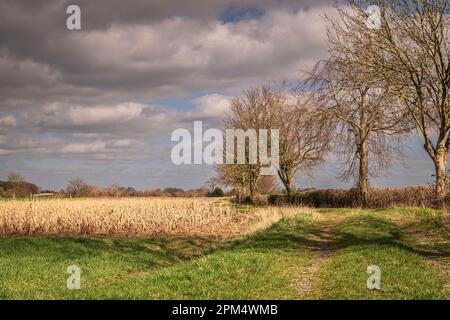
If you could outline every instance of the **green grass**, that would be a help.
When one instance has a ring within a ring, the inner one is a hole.
[[[98,297],[112,299],[120,299],[127,298],[136,299],[140,298],[149,299],[294,299],[298,297],[296,290],[291,284],[291,280],[305,263],[305,257],[298,254],[275,251],[269,252],[261,252],[250,250],[238,250],[234,252],[218,252],[213,255],[165,269],[143,277],[131,279],[102,291],[98,296],[94,292],[93,297]]]
[[[56,238],[32,237],[34,238],[0,238],[0,298],[7,299],[35,299],[83,297],[90,289],[110,285],[143,271],[147,272],[172,265],[196,257],[201,256],[204,249],[212,245],[211,241],[200,239],[195,240],[183,239],[122,239]],[[66,271],[69,265],[78,265],[82,270],[82,288],[81,293],[66,288],[66,280],[69,275]]]
[[[382,218],[372,215],[363,214],[353,217],[342,226],[336,230],[334,235],[337,249],[331,260],[318,275],[319,289],[312,297],[331,299],[445,299],[449,297],[443,290],[448,281],[444,276],[438,274],[437,270],[430,268],[412,245],[406,241],[400,229],[392,223]],[[366,286],[368,275],[365,271],[369,265],[376,265],[380,267],[381,273],[381,290],[368,290]]]
[[[433,219],[419,219],[420,212],[412,214],[400,210],[373,211],[338,209],[321,210],[322,219],[302,215],[282,220],[269,228],[254,235],[224,242],[213,239],[191,239],[169,238],[136,239],[35,237],[31,238],[0,238],[0,299],[304,299],[449,299],[448,278],[427,262],[431,258],[438,258],[448,263],[450,255],[447,236],[441,225],[433,223]],[[415,225],[434,237],[426,243],[417,242],[399,225],[389,219],[394,216],[401,219],[414,219]],[[66,285],[68,265],[78,265],[82,268],[81,290],[67,290]],[[381,291],[369,291],[366,286],[368,275],[366,271],[369,265],[378,265],[381,269]],[[311,290],[302,291],[295,283],[307,283]],[[336,217],[345,217],[338,223],[332,223]],[[441,244],[436,246],[433,241]]]

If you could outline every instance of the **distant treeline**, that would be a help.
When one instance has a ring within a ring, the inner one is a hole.
[[[116,188],[112,187],[107,188],[103,188],[95,186],[87,186],[86,189],[74,192],[72,191],[62,190],[56,194],[57,196],[68,197],[194,197],[217,196],[222,196],[227,195],[219,187],[212,191],[206,188],[191,189],[185,190],[181,188],[158,188],[141,191],[131,187],[120,187]]]
[[[123,187],[116,184],[106,188],[92,185],[85,183],[84,180],[78,178],[69,181],[66,187],[58,192],[56,196],[69,197],[193,197],[216,196],[224,196],[225,194],[220,188],[216,187],[211,189],[209,188],[201,188],[185,190],[181,188],[172,187],[166,188],[157,188],[140,191],[132,187]]]
[[[18,173],[14,172],[9,174],[8,181],[0,181],[0,197],[26,197],[38,195],[44,196],[67,197],[212,197],[235,196],[237,192],[233,189],[225,191],[212,179],[208,180],[205,187],[190,189],[184,189],[176,187],[145,189],[147,190],[138,190],[132,187],[125,187],[115,184],[109,187],[102,187],[86,183],[82,178],[76,178],[69,181],[66,186],[59,191],[43,190],[34,184],[27,182],[25,177]],[[261,179],[256,187],[259,193],[266,194],[272,194],[279,191],[276,186],[273,178],[270,177],[265,179]]]
[[[178,187],[158,188],[143,190],[138,190],[132,187],[123,187],[117,184],[111,186],[106,188],[88,184],[83,179],[77,178],[69,181],[65,188],[57,192],[57,196],[66,197],[203,197],[208,196],[212,197],[231,196],[236,195],[236,189],[229,189],[225,191],[220,187],[221,185],[213,178],[209,179],[204,187],[186,190]],[[270,176],[260,179],[256,187],[257,192],[264,194],[271,194],[279,192],[275,178]]]
[[[100,187],[87,185],[81,189],[75,190],[71,190],[63,189],[58,192],[47,191],[43,191],[34,184],[26,182],[6,182],[0,181],[0,197],[15,197],[22,198],[36,195],[43,193],[57,197],[197,197],[233,195],[230,193],[224,193],[221,188],[216,188],[212,191],[206,188],[202,188],[185,190],[180,188],[159,188],[140,191],[130,187],[118,187],[102,188]]]
[[[237,190],[230,190],[226,192],[216,186],[185,190],[181,188],[172,187],[168,188],[158,188],[141,191],[131,187],[121,187],[116,185],[106,188],[90,185],[79,179],[70,180],[66,187],[58,192],[44,191],[34,184],[26,182],[10,182],[0,181],[0,197],[27,197],[41,193],[54,193],[54,197],[204,197],[237,196]],[[289,195],[280,193],[277,189],[260,186],[260,192],[252,198],[248,197],[241,202],[258,205],[291,206],[304,206],[321,208],[332,207],[345,207],[349,208],[360,207],[358,199],[358,192],[357,188],[347,189],[312,189],[296,192]],[[369,195],[367,207],[372,208],[407,207],[433,207],[433,196],[434,188],[430,185],[425,186],[413,186],[402,188],[372,188]],[[446,205],[450,208],[450,193],[446,198]]]

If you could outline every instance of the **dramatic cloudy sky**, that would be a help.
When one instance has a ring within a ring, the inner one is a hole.
[[[130,0],[80,0],[76,1],[54,0],[0,0],[0,181],[12,170],[21,172],[31,181],[45,188],[60,189],[70,178],[81,177],[90,183],[105,186],[115,183],[141,188],[177,186],[188,188],[201,186],[213,173],[213,169],[206,166],[174,166],[170,159],[170,133],[177,128],[192,129],[194,120],[203,120],[208,127],[219,127],[230,98],[250,86],[281,80],[296,80],[300,74],[299,70],[306,69],[319,59],[326,56],[324,11],[333,16],[329,1],[307,0],[302,1],[278,0]],[[430,182],[433,168],[420,147],[420,140],[413,138],[404,164],[399,165],[387,176],[373,181],[379,185],[399,185]],[[302,186],[330,187],[349,186],[336,180],[341,168],[339,162],[332,161],[317,171],[315,180],[302,180]],[[82,30],[69,32],[66,27],[66,7],[77,3],[82,9]]]

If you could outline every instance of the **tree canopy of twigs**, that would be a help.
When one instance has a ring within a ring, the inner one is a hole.
[[[329,126],[320,122],[313,111],[306,103],[306,99],[300,99],[284,85],[274,86],[263,86],[250,89],[244,92],[244,96],[234,98],[231,103],[230,112],[225,122],[225,127],[235,129],[279,129],[279,165],[276,169],[287,195],[295,191],[294,176],[299,172],[309,174],[312,168],[323,162],[325,154],[328,150],[330,138]],[[244,193],[248,190],[253,197],[260,174],[261,163],[255,164],[226,164],[218,167],[221,179]]]
[[[328,32],[328,47],[329,55],[328,59],[319,62],[308,76],[305,84],[312,89],[310,96],[317,106],[319,114],[328,118],[334,126],[337,134],[334,145],[338,154],[345,158],[347,166],[340,177],[344,179],[355,177],[361,205],[366,205],[370,194],[370,186],[369,177],[382,173],[391,166],[394,153],[399,155],[400,138],[411,130],[411,125],[407,122],[406,112],[399,102],[397,98],[386,86],[386,80],[365,64],[365,56],[360,53],[368,48],[365,43],[370,42],[371,38],[355,29],[349,21],[357,19],[359,27],[371,30],[366,24],[367,16],[363,10],[338,6],[340,16],[338,21],[330,21],[330,28]]]
[[[450,4],[448,0],[407,0],[373,1],[349,0],[338,6],[340,22],[332,22],[330,31],[334,36],[330,38],[331,55],[337,55],[345,51],[344,57],[356,61],[356,70],[363,70],[366,77],[379,84],[382,90],[394,97],[402,109],[399,114],[406,112],[409,122],[423,138],[423,146],[435,166],[435,193],[437,206],[442,207],[448,187],[447,182],[447,166],[450,143],[450,100],[449,96],[450,86],[450,36],[449,32],[450,16]],[[366,10],[369,5],[377,5],[380,9],[380,26],[375,28],[367,24],[367,15]]]

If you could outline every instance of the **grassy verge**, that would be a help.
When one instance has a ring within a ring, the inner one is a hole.
[[[91,289],[108,286],[127,278],[137,276],[141,273],[153,271],[203,255],[204,249],[214,245],[213,240],[201,239],[166,239],[162,238],[144,239],[113,239],[109,238],[99,239],[81,238],[32,237],[28,238],[0,238],[0,299],[43,299],[83,297]],[[66,268],[71,265],[78,265],[82,271],[81,282],[82,290],[67,290],[66,283],[68,276]]]

